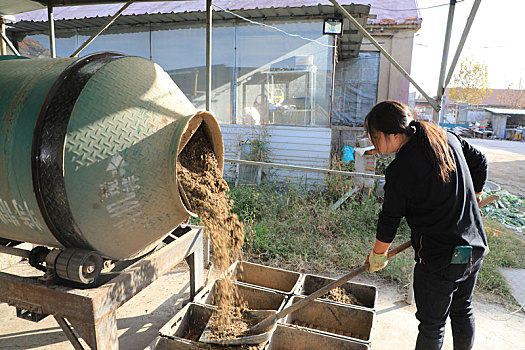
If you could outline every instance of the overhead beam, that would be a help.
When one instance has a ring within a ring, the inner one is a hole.
[[[102,0],[104,1],[98,0],[36,0],[34,1],[46,6],[51,5],[55,7],[64,6],[68,6],[89,5],[108,4],[112,4],[123,3],[123,0]],[[151,2],[151,0],[137,0],[134,2]],[[171,0],[166,0],[169,1]]]
[[[102,26],[99,29],[95,34],[84,42],[70,57],[77,57],[80,52],[82,51],[93,41],[106,29],[128,8],[134,1],[129,1],[116,13]]]
[[[357,20],[352,17],[336,0],[329,0],[344,16],[348,18],[353,25],[381,52],[400,73],[418,90],[435,110],[439,111],[440,107],[438,103],[432,98],[422,89],[402,66],[380,45],[365,28],[361,26]]]
[[[473,22],[480,4],[482,0],[475,0],[468,18],[461,38],[457,48],[446,78],[443,88],[446,89],[451,79],[465,43]]]

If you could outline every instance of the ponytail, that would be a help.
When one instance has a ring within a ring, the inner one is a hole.
[[[442,128],[431,122],[413,120],[411,111],[409,107],[397,101],[384,101],[375,105],[365,118],[365,128],[374,145],[373,131],[380,131],[386,134],[397,134],[399,133],[414,137],[417,143],[423,150],[440,180],[446,183],[450,181],[450,175],[456,171],[456,165],[448,144],[446,133]]]
[[[414,136],[416,141],[422,148],[426,156],[430,161],[439,178],[445,183],[449,182],[451,173],[456,172],[456,165],[450,149],[445,131],[440,127],[432,122],[424,121],[417,121],[414,120],[409,123],[410,127],[414,129]]]

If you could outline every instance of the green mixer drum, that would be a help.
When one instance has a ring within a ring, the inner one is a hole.
[[[198,112],[166,73],[157,65],[140,57],[128,57],[113,53],[99,53],[81,58],[0,61],[0,237],[58,247],[70,247],[98,251],[101,255],[116,259],[132,258],[155,246],[170,232],[188,218],[189,214],[183,203],[177,186],[176,169],[177,156],[187,139],[200,127],[204,129],[223,168],[223,147],[220,129],[214,117],[206,112]]]

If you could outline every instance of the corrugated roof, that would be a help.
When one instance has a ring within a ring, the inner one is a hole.
[[[332,3],[326,0],[280,0],[259,1],[239,0],[235,1],[229,0],[216,0],[212,2],[219,7],[233,11],[244,12],[253,18],[276,17],[291,16],[289,17],[312,15],[312,9],[314,15],[329,15],[335,13]],[[387,25],[404,24],[417,24],[421,23],[415,0],[381,0],[349,1],[338,1],[342,5],[371,5],[369,24],[383,24]],[[123,13],[123,17],[160,14],[188,14],[205,12],[205,1],[162,1],[160,2],[140,2],[132,4]],[[109,17],[118,11],[123,4],[107,4],[105,5],[93,5],[58,7],[54,9],[54,17],[57,22],[64,20],[74,20]],[[43,9],[24,13],[18,15],[14,27],[18,29],[20,22],[47,22],[47,10]],[[201,19],[202,15],[194,14],[195,20]],[[217,10],[214,15],[218,15],[218,19],[222,19]]]
[[[0,15],[14,15],[30,11],[46,8],[49,3],[54,7],[84,5],[102,4],[117,3],[122,3],[122,0],[104,0],[100,1],[94,0],[0,0]],[[143,0],[133,0],[136,2],[146,2]],[[179,1],[177,0],[167,0],[170,1]]]
[[[498,115],[502,114],[507,115],[525,115],[525,109],[514,109],[496,108],[486,108],[484,109],[494,114],[498,114]]]
[[[235,20],[236,16],[221,9],[228,10],[248,19],[293,19],[334,16],[339,14],[336,8],[328,0],[272,0],[268,1],[230,0],[215,0],[213,16],[215,22]],[[201,23],[206,20],[205,1],[162,1],[160,2],[146,2],[134,3],[126,9],[120,17],[115,21],[113,25],[131,25],[155,23]],[[421,22],[416,7],[415,0],[367,0],[361,2],[339,1],[342,6],[357,19],[361,25],[372,24],[389,25],[410,24],[419,27]],[[115,13],[124,5],[120,4],[89,5],[54,8],[55,30],[92,27],[100,27]],[[28,12],[16,16],[16,22],[9,24],[9,31],[16,32],[47,32],[47,9]],[[359,52],[362,39],[362,34],[350,25],[346,19],[344,34],[339,41],[339,54],[341,59],[356,57]],[[369,8],[369,3],[376,7]]]

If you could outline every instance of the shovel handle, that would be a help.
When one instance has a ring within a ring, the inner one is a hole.
[[[483,199],[479,202],[479,208],[481,208],[499,199],[500,197],[497,195],[491,195]]]
[[[331,290],[340,286],[346,282],[356,277],[365,271],[369,269],[369,263],[367,262],[350,272],[339,279],[330,283],[301,300],[282,310],[276,314],[268,317],[248,330],[248,334],[258,334],[262,332],[279,320],[281,318],[305,306],[313,300],[325,294]],[[411,242],[410,240],[390,250],[387,255],[388,259],[389,259],[411,246]],[[479,206],[480,208],[497,200],[500,197],[496,195],[492,195],[480,201]]]

